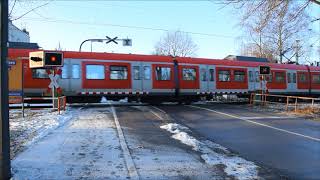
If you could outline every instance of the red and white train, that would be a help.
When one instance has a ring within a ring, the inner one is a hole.
[[[227,94],[246,95],[261,89],[261,84],[259,78],[259,66],[266,65],[271,67],[271,73],[267,78],[267,86],[269,93],[281,94],[310,95],[317,96],[320,92],[320,67],[301,65],[253,62],[213,59],[148,55],[104,53],[78,52],[64,51],[64,64],[59,82],[62,89],[62,94],[68,97],[68,100],[79,101],[99,101],[102,95],[110,99],[119,99],[127,96],[131,100],[139,99],[143,102],[158,103],[164,101],[177,101],[189,103],[197,100],[202,97],[210,97],[217,94]],[[37,50],[23,49],[9,49],[9,59],[22,60],[25,65],[24,80],[24,89],[26,94],[30,96],[35,96],[44,95],[48,88],[50,81],[46,69],[30,69],[28,65],[29,52]]]

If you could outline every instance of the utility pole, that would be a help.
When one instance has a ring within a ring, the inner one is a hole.
[[[1,86],[0,91],[0,129],[1,133],[0,134],[1,138],[0,143],[1,152],[0,153],[0,178],[5,180],[10,179],[11,175],[10,158],[10,149],[9,126],[9,121],[8,98],[8,73],[7,62],[7,58],[8,26],[8,0],[0,0],[0,13],[1,17],[0,19],[1,23],[0,27],[1,31],[1,37],[0,35],[1,40],[0,55],[1,53],[0,60],[0,82]]]
[[[300,40],[297,39],[296,42],[295,50],[296,50],[295,54],[296,58],[296,62],[295,62],[298,66],[299,55],[300,45],[299,44]]]

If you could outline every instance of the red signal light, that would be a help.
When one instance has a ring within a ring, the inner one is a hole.
[[[55,56],[51,56],[50,60],[53,62],[57,61],[56,60],[56,57]]]

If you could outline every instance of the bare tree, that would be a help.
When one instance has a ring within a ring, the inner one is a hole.
[[[156,44],[154,48],[155,48],[155,54],[160,55],[167,55],[184,57],[189,56],[196,56],[197,46],[192,39],[187,33],[179,31],[175,31],[173,32],[167,32]]]
[[[18,20],[19,19],[32,12],[33,12],[39,15],[36,10],[47,5],[54,0],[48,0],[44,2],[40,1],[32,0],[9,0],[9,9],[8,18],[12,21]],[[17,8],[25,10],[20,14],[18,14],[16,10],[19,9]]]
[[[253,1],[241,0],[229,0],[224,2],[223,4],[232,5],[242,13],[242,18],[239,24],[246,30],[247,34],[246,38],[248,38],[250,46],[254,44],[256,48],[255,52],[259,52],[259,57],[266,57],[270,52],[273,55],[268,57],[278,57],[278,59],[282,64],[283,57],[290,60],[298,50],[300,56],[307,56],[305,49],[307,48],[308,36],[308,28],[310,21],[309,17],[306,12],[306,9],[314,0],[308,0],[295,1],[289,0],[257,0]],[[301,44],[297,48],[295,41],[300,40]]]

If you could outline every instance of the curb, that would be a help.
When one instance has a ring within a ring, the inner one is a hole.
[[[120,144],[124,154],[124,158],[126,163],[126,165],[129,175],[132,178],[130,179],[138,180],[140,179],[136,168],[130,153],[127,145],[125,139],[124,135],[117,117],[116,112],[113,106],[110,104],[112,112],[116,126],[119,138]]]

